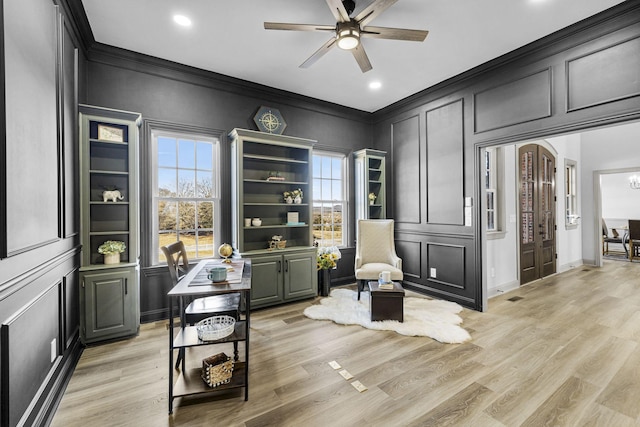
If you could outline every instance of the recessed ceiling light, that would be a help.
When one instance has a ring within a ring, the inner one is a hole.
[[[178,25],[185,26],[189,26],[192,24],[191,20],[187,17],[183,15],[174,15],[173,19]]]
[[[375,90],[380,89],[382,85],[380,81],[373,81],[369,83],[369,88]]]

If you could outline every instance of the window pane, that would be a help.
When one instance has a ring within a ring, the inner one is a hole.
[[[213,202],[197,202],[198,212],[198,228],[203,229],[213,229]]]
[[[179,230],[195,230],[196,226],[196,217],[195,202],[178,202],[178,220]]]
[[[177,188],[176,183],[176,170],[174,169],[158,168],[158,195],[161,197],[175,197]]]
[[[177,164],[176,155],[176,140],[172,138],[164,137],[158,137],[158,166],[166,166],[175,168]]]
[[[218,256],[217,251],[214,247],[213,231],[198,231],[197,238],[197,258],[205,258],[209,257]]]
[[[158,201],[158,227],[160,231],[167,230],[176,230],[177,218],[177,206],[176,202],[168,201]]]
[[[332,158],[332,167],[331,178],[338,180],[342,179],[342,163],[341,159],[337,158],[333,157],[335,158]]]
[[[178,191],[177,193],[178,197],[195,197],[195,171],[191,170],[186,170],[178,169]]]
[[[205,170],[213,170],[213,146],[211,143],[198,141],[196,146],[197,150],[197,158],[196,156],[197,164],[197,168]]]
[[[195,169],[195,142],[191,140],[182,140],[182,139],[178,141],[178,167],[183,168]]]
[[[214,195],[212,179],[212,172],[197,171],[197,197],[202,198],[212,198]]]
[[[343,199],[342,190],[343,188],[342,183],[343,182],[335,180],[331,182],[332,186],[331,196],[331,200],[341,200]]]
[[[179,233],[179,239],[183,241],[187,253],[187,257],[191,260],[192,259],[197,259],[197,249],[196,236],[195,232],[190,232],[186,233]]]

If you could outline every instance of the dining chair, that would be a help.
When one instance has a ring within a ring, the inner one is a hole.
[[[180,318],[183,325],[193,325],[206,318],[221,315],[227,315],[232,317],[237,321],[240,317],[240,293],[230,293],[228,294],[197,298],[189,302],[186,308],[180,307]],[[189,272],[189,264],[187,252],[183,241],[178,241],[169,245],[161,247],[166,259],[170,275],[174,286]],[[184,360],[184,349],[181,349],[176,360],[176,368],[178,368],[180,362]],[[238,343],[234,341],[234,357],[237,361],[239,356],[238,349]],[[173,312],[169,314],[173,317]]]
[[[609,243],[613,243],[624,244],[622,237],[621,238],[615,228],[612,229],[613,238],[609,234],[609,230],[604,219],[602,219],[602,254],[604,255],[609,254]]]
[[[632,261],[635,259],[640,258],[640,220],[628,220],[628,232],[629,254],[629,260]]]
[[[360,294],[363,289],[367,289],[367,281],[378,281],[381,271],[390,271],[392,281],[403,281],[402,260],[396,255],[394,240],[394,221],[389,219],[383,220],[366,220],[360,219],[357,224],[357,233],[355,263],[355,273],[358,289],[358,301],[360,298]]]

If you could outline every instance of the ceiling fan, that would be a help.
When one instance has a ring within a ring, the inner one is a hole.
[[[329,7],[337,22],[335,26],[327,25],[300,24],[286,23],[264,22],[264,28],[274,30],[319,31],[327,31],[332,32],[336,34],[299,66],[302,68],[308,68],[335,46],[345,50],[350,50],[355,58],[363,73],[371,70],[372,66],[362,44],[360,39],[364,37],[410,41],[424,41],[429,31],[368,26],[366,25],[399,0],[376,0],[353,18],[349,17],[355,9],[355,0],[326,0]]]

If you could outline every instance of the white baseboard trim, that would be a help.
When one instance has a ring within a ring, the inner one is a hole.
[[[500,285],[496,287],[487,289],[488,298],[492,298],[496,296],[501,295],[507,292],[520,288],[519,281],[515,280],[517,281],[508,282]]]
[[[557,273],[561,273],[576,268],[580,267],[584,265],[584,261],[581,259],[573,261],[572,261],[568,263],[558,266],[557,271]]]

